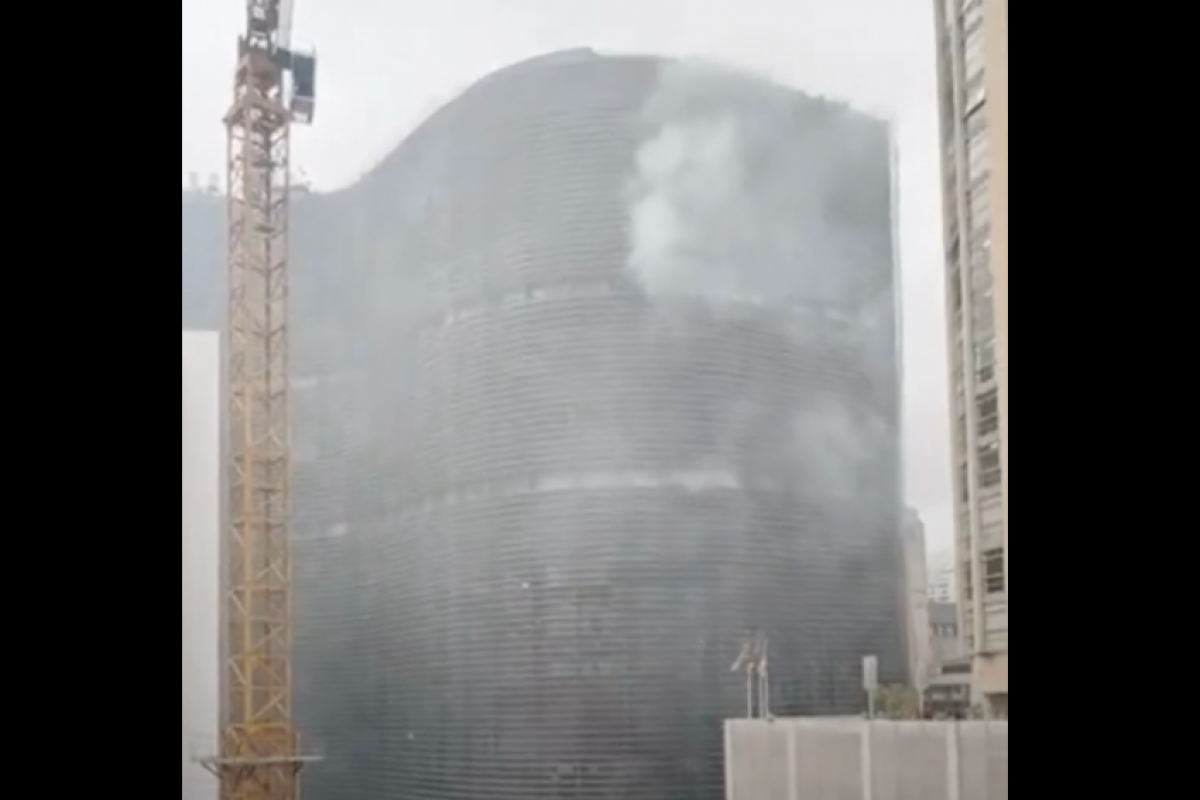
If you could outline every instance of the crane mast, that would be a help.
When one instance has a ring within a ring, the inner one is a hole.
[[[290,44],[291,9],[288,0],[246,0],[246,28],[239,40],[234,100],[225,120],[228,131],[228,382],[227,521],[223,545],[225,622],[222,727],[217,756],[208,765],[219,779],[221,800],[296,800],[303,757],[292,714],[292,614],[289,303],[290,128],[294,122],[311,123],[315,98],[315,56],[296,54]]]

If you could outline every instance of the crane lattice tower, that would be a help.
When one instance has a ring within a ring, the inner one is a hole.
[[[225,119],[228,131],[228,431],[228,515],[224,545],[226,623],[223,725],[218,753],[209,766],[220,779],[222,800],[293,800],[298,797],[298,774],[305,761],[292,719],[291,614],[289,324],[289,185],[290,133],[293,122],[311,123],[314,108],[315,56],[294,53],[290,45],[291,4],[286,0],[247,0],[245,31],[239,40],[234,102]]]

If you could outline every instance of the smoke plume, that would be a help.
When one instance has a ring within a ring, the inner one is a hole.
[[[827,336],[867,339],[866,332],[895,319],[892,274],[873,276],[865,264],[886,263],[891,243],[878,235],[879,203],[889,203],[886,186],[878,187],[879,164],[863,164],[863,154],[872,151],[869,126],[844,124],[853,111],[832,102],[799,99],[796,93],[757,77],[708,63],[679,62],[663,67],[657,87],[642,110],[643,142],[638,153],[636,174],[628,187],[631,221],[629,274],[657,308],[656,335],[682,334],[686,316],[678,309],[701,304],[711,314],[730,316],[749,305],[767,307],[788,318],[791,335],[810,344]],[[865,463],[875,461],[887,445],[889,424],[878,414],[844,398],[823,396],[817,386],[801,387],[802,397],[761,397],[748,385],[746,397],[725,415],[724,441],[754,443],[773,471],[783,471],[818,496],[863,500],[880,488],[863,479]],[[896,354],[865,351],[861,357],[880,360],[867,370],[886,369]]]

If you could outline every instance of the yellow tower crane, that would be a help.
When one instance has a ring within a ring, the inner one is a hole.
[[[316,56],[296,52],[290,42],[292,0],[246,0],[245,32],[239,37],[234,102],[225,119],[228,131],[228,383],[227,520],[223,543],[225,623],[222,728],[217,754],[207,765],[219,779],[221,800],[297,800],[300,768],[306,763],[293,722],[291,559],[289,289],[290,128],[294,124],[311,124],[315,107]]]

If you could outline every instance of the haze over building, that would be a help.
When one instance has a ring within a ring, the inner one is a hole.
[[[295,204],[296,699],[300,728],[326,759],[306,772],[305,795],[313,800],[527,800],[542,797],[714,800],[722,796],[722,720],[745,712],[744,685],[730,670],[747,635],[763,632],[770,640],[776,714],[852,714],[861,710],[861,657],[878,653],[889,683],[905,675],[900,572],[899,374],[890,136],[886,124],[841,106],[713,68],[573,51],[522,63],[486,78],[435,114],[360,184],[335,195],[298,198]]]
[[[976,687],[999,713],[1005,713],[1008,705],[1010,593],[1009,552],[1008,280],[1009,266],[1009,0],[936,0],[937,13],[946,206],[948,329],[954,433],[953,437],[959,589],[965,647],[973,658]]]

